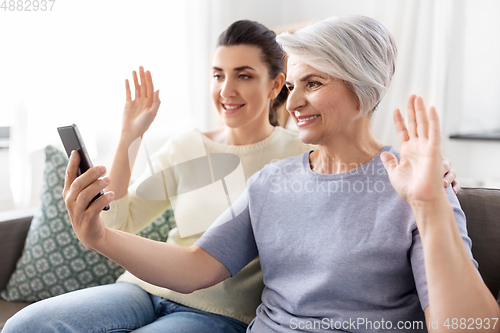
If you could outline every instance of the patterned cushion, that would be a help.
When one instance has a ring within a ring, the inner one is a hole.
[[[1,297],[9,301],[21,301],[32,302],[83,288],[104,284],[113,283],[124,270],[118,265],[104,257],[92,251],[86,249],[78,240],[72,228],[62,195],[66,167],[68,160],[65,154],[48,145],[45,150],[46,160],[41,198],[41,206],[33,218],[27,237],[25,247],[21,256],[5,290],[1,291]],[[164,214],[142,231],[139,235],[159,241],[166,241],[170,229],[175,225],[173,211],[167,210]]]

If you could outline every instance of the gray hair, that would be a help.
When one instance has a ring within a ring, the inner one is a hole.
[[[334,78],[342,79],[350,90],[358,97],[360,105],[360,116],[372,113],[378,105],[389,85],[395,70],[395,62],[397,52],[393,36],[383,24],[374,19],[363,16],[346,16],[329,18],[315,24],[308,26],[293,33],[285,32],[277,36],[277,41],[288,55],[292,55],[304,63]]]

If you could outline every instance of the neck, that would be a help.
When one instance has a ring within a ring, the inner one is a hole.
[[[361,166],[369,161],[381,151],[384,146],[373,134],[370,127],[370,117],[362,117],[354,126],[345,130],[344,135],[342,134],[332,138],[328,138],[323,142],[318,144],[318,149],[310,154],[311,169],[317,173],[326,174],[336,174],[346,172]]]
[[[259,142],[267,138],[274,130],[274,126],[270,124],[267,116],[265,117],[260,117],[245,125],[234,128],[227,126],[225,126],[217,130],[205,133],[209,138],[216,142],[228,145],[247,145]]]

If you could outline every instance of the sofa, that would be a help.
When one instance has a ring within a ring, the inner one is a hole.
[[[472,252],[479,265],[479,271],[485,283],[496,299],[499,294],[500,286],[500,189],[463,188],[458,196],[461,205],[466,215],[469,236],[472,240]],[[29,227],[35,210],[26,211],[4,214],[0,214],[0,291],[5,288],[10,276],[15,269],[16,263],[21,255]],[[10,302],[0,299],[0,330],[6,320],[29,303]]]
[[[6,286],[13,271],[15,270],[16,264],[22,253],[26,237],[35,211],[33,210],[27,210],[23,211],[19,211],[0,214],[0,290],[3,290]],[[0,331],[7,319],[29,304],[24,302],[9,302],[0,298]]]

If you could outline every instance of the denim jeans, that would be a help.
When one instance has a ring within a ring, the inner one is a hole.
[[[23,309],[7,321],[1,333],[22,332],[80,332],[84,333],[125,332],[180,332],[184,333],[217,332],[245,332],[247,325],[235,319],[191,308],[148,293],[135,284],[121,282],[80,290],[37,302]]]

